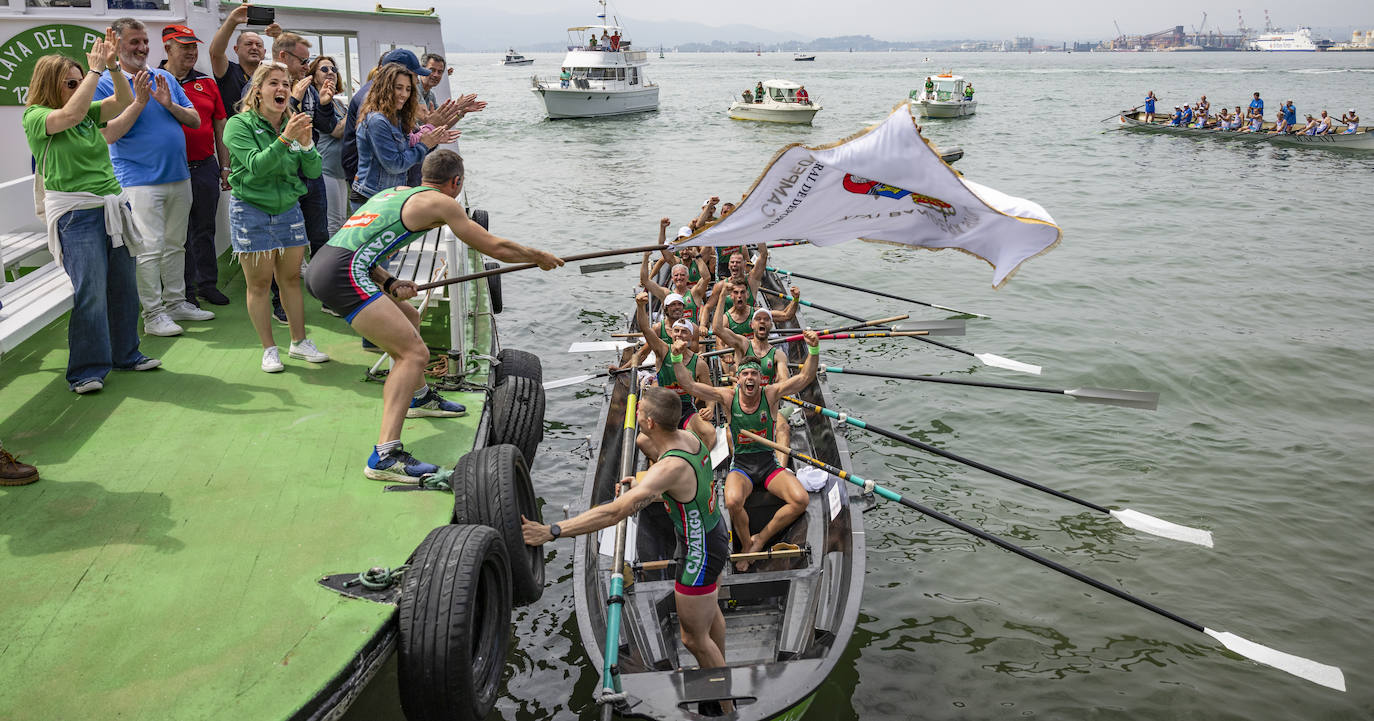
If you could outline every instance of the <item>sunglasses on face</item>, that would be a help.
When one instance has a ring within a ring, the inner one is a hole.
[[[335,68],[331,66],[323,66],[323,65],[318,68],[318,70],[327,74],[334,74],[337,72]]]
[[[67,79],[64,82],[67,89],[71,90],[75,90],[80,84],[80,80]]]

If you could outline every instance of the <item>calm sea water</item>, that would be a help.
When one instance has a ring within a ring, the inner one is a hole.
[[[653,62],[650,75],[662,85],[660,112],[625,119],[550,122],[528,87],[530,73],[556,73],[560,55],[538,54],[533,68],[503,68],[489,55],[454,56],[454,88],[490,100],[489,109],[463,123],[471,205],[491,211],[493,232],[566,253],[652,242],[661,215],[684,225],[707,196],[739,197],[782,144],[832,142],[882,118],[930,73],[948,67],[974,81],[980,106],[973,118],[926,123],[926,137],[967,151],[956,167],[971,179],[1041,203],[1064,229],[1062,246],[1026,264],[1002,291],[990,289],[991,268],[961,254],[906,251],[868,244],[778,250],[776,264],[992,315],[970,322],[960,346],[1043,365],[1040,378],[972,365],[967,357],[917,343],[848,344],[827,349],[827,363],[1072,388],[1084,385],[1158,390],[1158,412],[1079,404],[1062,397],[833,376],[832,403],[852,414],[1093,501],[1213,530],[1214,550],[1133,533],[1101,515],[851,429],[855,471],[1199,623],[1345,669],[1350,693],[1338,693],[1231,655],[1209,638],[897,506],[887,505],[866,516],[870,551],[863,614],[843,661],[817,697],[808,718],[1368,719],[1374,716],[1369,664],[1374,641],[1373,411],[1374,347],[1371,306],[1374,153],[1341,154],[1119,132],[1099,120],[1155,91],[1165,108],[1206,94],[1215,106],[1242,104],[1258,89],[1271,107],[1291,97],[1301,112],[1358,110],[1374,119],[1374,54],[980,54],[824,54],[804,65],[784,54],[674,55]],[[516,644],[495,718],[591,719],[597,674],[581,651],[572,609],[571,543],[554,547],[544,599],[516,615]],[[586,276],[569,271],[506,276],[502,344],[540,353],[548,379],[591,372],[610,358],[559,352],[574,340],[604,339],[632,309],[633,269]],[[552,391],[535,482],[551,517],[577,498],[601,397],[591,386]],[[810,129],[730,121],[724,111],[739,91],[769,77],[801,81],[824,108]],[[938,318],[929,310],[812,283],[801,286],[810,299],[869,317],[904,312]],[[399,718],[392,665],[353,710],[354,719]]]

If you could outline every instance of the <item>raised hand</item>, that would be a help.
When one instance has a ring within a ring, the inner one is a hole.
[[[444,131],[441,144],[451,143],[457,140],[461,134],[462,130],[455,128],[449,128]]]
[[[104,40],[96,40],[87,55],[89,69],[98,72],[103,72],[107,66],[106,61],[108,50]]]
[[[297,142],[303,145],[307,145],[312,141],[311,128],[312,120],[309,115],[302,113],[298,113],[291,116],[286,125],[282,133],[283,137]]]
[[[312,80],[311,76],[306,76],[295,82],[292,88],[292,95],[298,102],[303,101],[308,88],[310,87]]]
[[[670,349],[670,354],[672,355],[681,356],[686,350],[688,346],[687,342],[681,339],[675,339]]]
[[[134,90],[135,99],[135,103],[146,104],[150,97],[151,91],[149,74],[147,70],[141,70],[134,76],[132,85]]]
[[[150,77],[152,98],[164,107],[170,107],[172,100],[169,82],[164,78],[155,74],[151,74]]]
[[[245,3],[234,8],[228,15],[227,20],[235,26],[243,24],[247,21],[248,11],[252,5]]]
[[[664,217],[660,219],[660,229],[665,230],[671,225],[671,221],[668,217]]]
[[[278,23],[274,22],[265,28],[264,34],[274,39],[275,39],[283,33],[282,27]]]
[[[800,298],[800,292],[798,287],[794,285],[789,287],[791,298]]]
[[[649,298],[649,293],[642,291],[635,296],[635,300],[638,305],[647,305]]]
[[[420,135],[419,142],[431,149],[442,143],[447,131],[447,126],[433,127]]]
[[[335,92],[335,75],[327,75],[325,79],[323,87],[319,90],[320,100],[321,104],[328,104],[332,102]]]
[[[808,329],[803,332],[804,339],[809,346],[815,347],[819,345],[819,337],[816,331]]]

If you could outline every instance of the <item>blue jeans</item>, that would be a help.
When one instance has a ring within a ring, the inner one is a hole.
[[[113,248],[105,224],[105,210],[99,207],[70,211],[57,220],[57,229],[63,256],[63,265],[74,286],[74,305],[70,315],[68,336],[69,354],[66,376],[70,388],[85,379],[104,379],[112,367],[130,368],[144,356],[139,352],[138,322],[140,313],[135,274],[135,263],[127,247]]]

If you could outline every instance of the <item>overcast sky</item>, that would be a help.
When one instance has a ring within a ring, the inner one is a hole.
[[[1182,24],[1188,30],[1200,23],[1203,9],[1208,11],[1207,28],[1235,32],[1237,7],[1243,11],[1247,26],[1263,28],[1265,7],[1269,8],[1273,24],[1290,29],[1299,24],[1322,28],[1353,26],[1374,29],[1374,3],[1367,0],[1310,0],[1300,3],[1266,2],[1248,5],[1246,0],[1224,4],[1178,0],[1159,0],[1122,6],[1087,0],[1040,2],[1020,0],[966,0],[956,3],[937,3],[864,0],[790,0],[783,2],[724,0],[624,0],[609,7],[623,22],[630,18],[650,20],[695,22],[713,26],[744,24],[799,34],[807,38],[843,35],[871,35],[878,39],[901,40],[960,37],[1001,38],[1022,35],[1061,39],[1114,37],[1113,19],[1129,34],[1149,33]],[[503,11],[525,15],[584,13],[591,23],[599,6],[592,0],[519,0],[497,6]],[[446,24],[459,20],[464,8],[492,10],[490,0],[446,0],[437,4]],[[373,0],[343,0],[370,8]],[[391,0],[404,7],[404,0]]]

